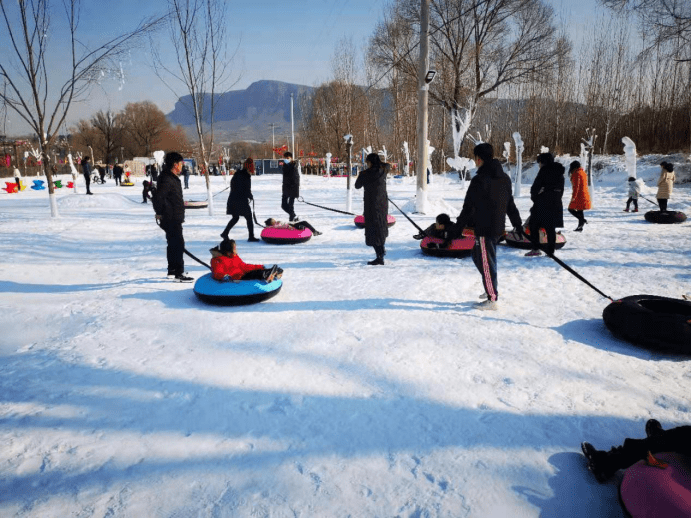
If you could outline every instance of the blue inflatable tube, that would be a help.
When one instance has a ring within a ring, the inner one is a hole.
[[[193,289],[196,296],[205,303],[224,306],[232,306],[252,304],[267,300],[278,294],[282,286],[282,280],[276,279],[270,283],[265,283],[264,281],[248,280],[233,282],[221,282],[214,280],[211,276],[211,272],[201,277],[196,281]]]

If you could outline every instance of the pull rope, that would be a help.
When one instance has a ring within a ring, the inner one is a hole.
[[[304,197],[299,197],[296,199],[300,202],[316,207],[324,209],[338,213],[350,215],[354,216],[358,216],[356,214],[331,208],[307,202],[302,198]]]
[[[411,223],[422,233],[427,236],[427,233],[419,226],[402,210],[389,198],[388,197],[388,201],[393,204],[395,208]]]
[[[255,202],[253,197],[252,202],[252,211],[253,219],[255,224],[262,228],[266,228],[267,227],[263,225],[258,222],[257,219],[255,212]]]
[[[650,203],[660,208],[659,204],[650,200],[647,198],[641,195],[638,196],[640,196]]]
[[[211,270],[211,269],[210,265],[209,265],[198,258],[191,253],[185,248],[183,248],[183,252],[189,256],[191,258],[197,262]],[[157,225],[165,232],[165,231],[161,225],[158,221],[156,221]]]
[[[572,268],[565,263],[554,255],[544,250],[547,255],[562,267],[594,290],[599,294],[604,297],[610,300],[611,302],[614,301],[612,297],[608,296],[592,284]],[[531,239],[522,229],[521,234],[528,239]]]

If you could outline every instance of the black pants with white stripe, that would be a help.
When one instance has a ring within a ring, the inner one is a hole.
[[[490,301],[496,301],[498,298],[497,285],[497,272],[496,249],[499,237],[475,237],[474,246],[472,252],[472,258],[482,277],[483,285]]]

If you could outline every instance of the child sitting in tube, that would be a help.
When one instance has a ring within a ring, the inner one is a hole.
[[[270,284],[274,279],[280,279],[284,270],[275,265],[267,269],[264,265],[247,264],[238,256],[236,246],[235,240],[230,239],[222,241],[218,246],[211,249],[212,258],[211,262],[212,274],[213,279],[224,282],[229,281],[236,282],[242,280],[263,280]]]
[[[280,221],[270,218],[265,221],[265,227],[271,227],[277,229],[300,230],[309,229],[314,236],[318,236],[322,234],[306,221],[303,220],[295,222],[289,223]]]
[[[412,237],[417,240],[422,240],[427,236],[442,239],[446,239],[450,232],[453,231],[453,224],[448,214],[442,213],[436,217],[435,223],[431,225],[423,231],[416,234]]]

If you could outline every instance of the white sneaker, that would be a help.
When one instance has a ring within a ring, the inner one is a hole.
[[[488,294],[485,292],[484,292],[477,297],[480,299],[487,300],[488,298]]]
[[[497,310],[497,301],[491,301],[490,299],[486,299],[485,301],[480,302],[475,305],[475,309],[476,308],[480,310],[493,310],[493,311]]]

